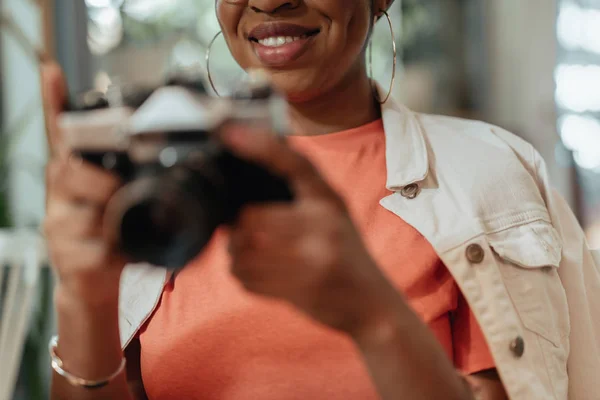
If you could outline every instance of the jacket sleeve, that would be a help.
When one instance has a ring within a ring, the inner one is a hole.
[[[550,187],[548,180],[548,175],[544,161],[538,153],[534,150],[534,159],[537,177],[541,192],[551,216],[552,222],[563,243],[562,259],[559,270],[559,274],[565,290],[569,306],[571,331],[570,336],[570,351],[567,369],[576,373],[570,374],[569,392],[575,394],[574,398],[579,398],[575,393],[584,393],[592,382],[597,382],[600,356],[600,251],[592,251],[589,246],[584,233],[574,214],[565,199],[555,190]]]

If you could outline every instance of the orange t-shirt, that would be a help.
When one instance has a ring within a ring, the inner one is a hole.
[[[349,338],[314,323],[288,305],[247,294],[228,272],[227,234],[221,230],[194,263],[180,272],[172,283],[165,288],[159,306],[140,334],[142,378],[150,400],[201,399],[237,400],[378,399],[377,394],[358,353]],[[338,133],[312,137],[292,137],[291,145],[309,158],[344,199],[369,250],[380,267],[435,334],[458,369],[468,374],[495,367],[494,363],[482,334],[455,282],[426,239],[400,218],[379,205],[379,201],[389,193],[386,189],[385,139],[380,120],[361,127]]]

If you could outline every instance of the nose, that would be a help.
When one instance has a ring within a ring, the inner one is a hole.
[[[302,0],[250,0],[248,5],[253,11],[263,13],[272,14],[281,11],[289,10],[297,8]]]

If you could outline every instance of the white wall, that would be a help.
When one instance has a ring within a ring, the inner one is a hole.
[[[554,102],[554,68],[556,64],[557,48],[555,29],[557,6],[555,0],[486,0],[489,25],[489,51],[491,71],[490,94],[486,116],[493,122],[517,133],[534,145],[546,160],[553,185],[574,205],[571,173],[570,169],[560,165],[555,160],[555,150],[560,141],[556,127],[556,116]]]

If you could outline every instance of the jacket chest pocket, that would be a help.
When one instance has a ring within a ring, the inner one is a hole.
[[[561,259],[562,245],[560,238],[552,225],[545,221],[539,220],[486,235],[488,242],[499,260],[499,267],[508,292],[525,328],[547,340],[556,347],[562,347],[569,334],[569,318],[566,294],[558,274],[558,270]]]

